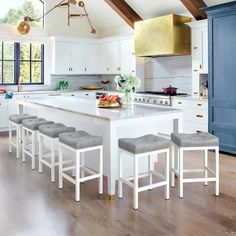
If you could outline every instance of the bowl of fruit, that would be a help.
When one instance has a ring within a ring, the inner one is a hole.
[[[100,108],[121,108],[122,106],[121,102],[121,98],[117,95],[111,95],[105,94],[101,96],[98,100],[98,102],[97,106]]]

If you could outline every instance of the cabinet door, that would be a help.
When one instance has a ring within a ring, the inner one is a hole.
[[[71,74],[81,74],[85,72],[85,60],[86,50],[84,46],[84,44],[78,43],[71,43],[70,48],[70,57],[69,62],[70,60],[70,66]]]
[[[7,128],[8,126],[8,105],[7,101],[0,101],[0,115],[1,113],[0,122],[0,129],[3,128]]]
[[[116,74],[121,72],[121,67],[119,64],[119,51],[118,42],[110,42],[108,43],[104,43],[99,45],[99,70],[101,74]]]
[[[208,33],[207,29],[202,29],[201,32],[201,54],[200,69],[200,73],[207,74],[208,72]]]
[[[86,43],[88,44],[84,44],[85,51],[84,58],[84,64],[83,73],[86,74],[98,74],[98,48],[97,44],[91,43]]]
[[[65,42],[56,42],[55,45],[55,51],[54,66],[53,73],[56,74],[69,74],[71,73],[70,66],[70,48],[69,43]]]
[[[134,53],[134,40],[130,39],[132,40],[128,40],[120,41],[119,43],[120,65],[121,63],[121,73],[126,74],[135,74],[136,68],[136,59]]]

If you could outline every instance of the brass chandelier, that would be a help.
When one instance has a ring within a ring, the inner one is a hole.
[[[80,17],[87,17],[87,19],[91,28],[91,32],[92,34],[96,34],[96,31],[92,24],[86,9],[85,7],[85,3],[82,1],[78,1],[78,4],[76,0],[64,0],[60,2],[53,7],[44,14],[38,18],[36,19],[34,19],[29,16],[25,16],[23,21],[20,21],[17,26],[17,29],[20,34],[25,35],[29,33],[31,28],[30,26],[30,22],[33,22],[41,20],[43,17],[47,15],[55,9],[58,8],[67,8],[67,13],[68,27],[70,24],[70,20],[71,18]],[[72,5],[76,5],[81,8],[83,8],[84,13],[73,14],[71,13],[71,9],[70,9]]]

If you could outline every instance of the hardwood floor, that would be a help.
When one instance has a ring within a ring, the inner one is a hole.
[[[184,186],[184,199],[179,199],[178,182],[176,188],[171,188],[170,200],[166,201],[164,197],[164,187],[144,192],[139,194],[139,210],[132,210],[132,190],[124,185],[124,198],[111,201],[97,195],[97,180],[84,183],[81,188],[81,201],[78,203],[74,201],[74,186],[65,180],[63,190],[59,190],[56,184],[50,182],[49,169],[45,167],[42,174],[31,170],[30,159],[25,163],[15,159],[15,152],[8,154],[8,141],[7,134],[0,134],[0,236],[78,236],[97,235],[101,236],[112,235],[147,235],[210,236],[236,235],[236,158],[222,154],[220,160],[220,197],[216,198],[214,194],[214,184],[210,183],[208,187],[204,187],[203,184],[188,184]],[[199,153],[186,157],[186,165],[199,166]],[[211,154],[209,162],[213,166],[214,160]],[[162,166],[161,160],[156,167]]]

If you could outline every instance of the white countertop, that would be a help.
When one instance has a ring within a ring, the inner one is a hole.
[[[168,108],[170,107],[156,106],[152,106],[139,104],[135,104],[130,108],[123,108],[111,109],[97,108],[97,101],[89,99],[73,97],[48,97],[46,98],[41,98],[25,99],[24,102],[31,104],[41,105],[42,106],[51,108],[80,114],[108,120],[119,120],[135,118],[144,117],[150,117],[164,114],[165,115],[169,113],[182,113],[182,111],[178,109]]]

